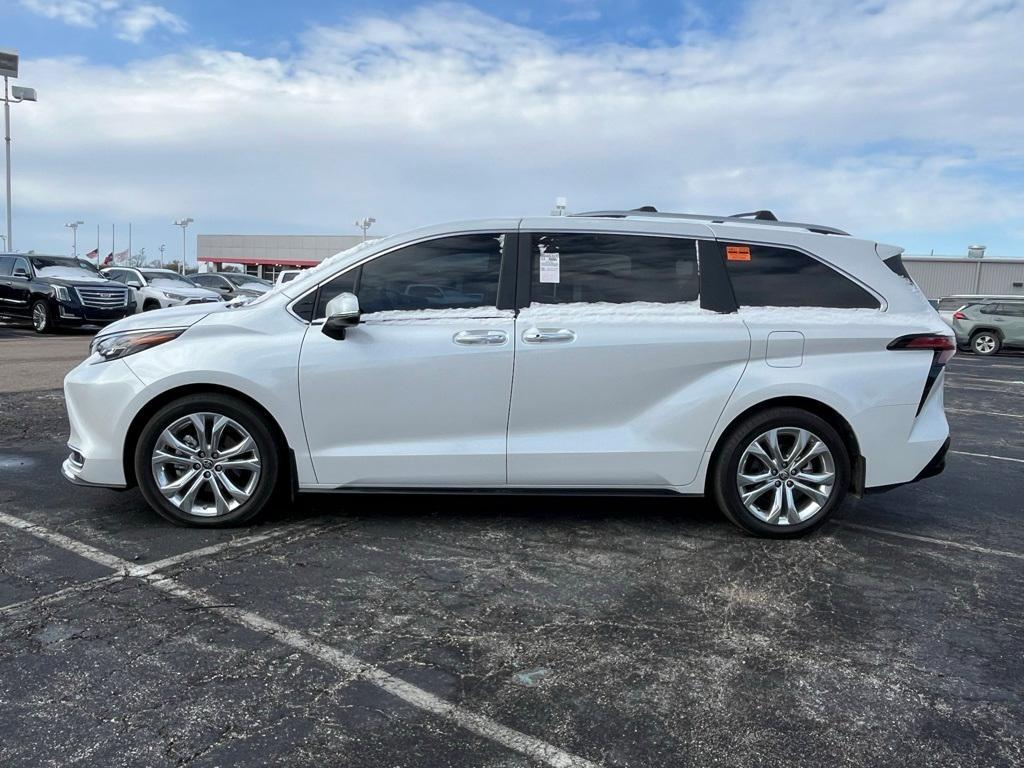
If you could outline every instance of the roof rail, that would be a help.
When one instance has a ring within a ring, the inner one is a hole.
[[[572,217],[626,218],[633,217],[680,219],[703,221],[714,223],[735,223],[800,228],[816,233],[849,236],[849,233],[840,229],[822,225],[778,220],[772,212],[768,210],[722,216],[682,213],[659,212],[652,206],[645,206],[631,210],[608,210],[584,212],[571,214]]]

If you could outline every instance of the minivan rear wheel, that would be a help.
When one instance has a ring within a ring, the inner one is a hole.
[[[989,331],[980,331],[972,335],[970,342],[970,347],[973,353],[984,356],[988,356],[996,354],[1001,349],[1001,341],[996,333]]]
[[[815,414],[796,408],[780,407],[753,414],[730,431],[718,455],[713,477],[715,499],[726,517],[745,531],[762,537],[789,538],[803,535],[821,526],[844,501],[849,486],[850,460],[844,441],[829,423]]]
[[[233,397],[213,393],[186,396],[163,407],[145,425],[136,446],[134,466],[139,487],[146,501],[162,516],[177,524],[198,527],[219,527],[235,525],[251,520],[263,510],[274,495],[280,467],[279,449],[264,417],[248,404]]]

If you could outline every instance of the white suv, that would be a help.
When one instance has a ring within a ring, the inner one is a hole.
[[[101,271],[109,278],[127,285],[134,292],[137,313],[170,307],[203,303],[212,303],[221,302],[222,298],[216,292],[197,286],[177,272],[168,269],[113,267]]]
[[[95,338],[90,356],[64,382],[72,433],[63,473],[72,482],[125,488],[137,484],[155,511],[176,522],[204,526],[240,523],[297,491],[433,490],[712,495],[730,520],[755,535],[793,537],[821,525],[848,496],[918,480],[941,471],[949,440],[943,402],[943,367],[955,350],[952,334],[904,271],[898,248],[855,238],[833,228],[775,221],[767,211],[750,218],[665,214],[645,209],[555,217],[483,220],[430,228],[369,243],[340,254],[242,307],[188,306],[118,321]]]

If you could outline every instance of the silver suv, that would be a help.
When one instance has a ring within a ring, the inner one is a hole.
[[[960,346],[968,347],[973,353],[986,356],[995,354],[1005,347],[1024,347],[1024,296],[1018,300],[1004,299],[991,299],[966,305],[952,315],[952,326]]]

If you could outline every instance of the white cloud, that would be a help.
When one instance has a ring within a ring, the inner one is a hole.
[[[799,0],[782,9],[766,0],[747,9],[742,23],[725,37],[691,29],[683,42],[651,49],[622,45],[577,48],[461,5],[431,5],[397,17],[368,16],[339,27],[313,27],[287,58],[258,59],[233,51],[202,49],[133,63],[122,70],[60,59],[24,63],[43,101],[19,112],[19,198],[41,216],[154,221],[192,214],[200,231],[232,228],[251,231],[347,231],[356,215],[376,215],[382,232],[449,218],[546,212],[556,195],[566,194],[575,209],[653,204],[665,209],[723,212],[769,207],[788,218],[820,221],[893,240],[988,226],[1024,256],[1019,224],[1024,206],[1024,57],[1007,55],[1018,47],[1024,9],[1019,2],[954,0],[854,3]]]
[[[182,33],[188,29],[183,19],[160,6],[148,4],[141,4],[128,7],[116,14],[115,21],[118,30],[117,37],[136,43],[141,42],[147,33],[158,27],[173,33]]]
[[[139,44],[149,31],[159,28],[175,34],[186,31],[187,26],[183,19],[160,5],[130,2],[123,0],[20,0],[21,5],[32,12],[50,19],[58,20],[72,26],[94,28],[103,22],[111,21],[118,38]]]

